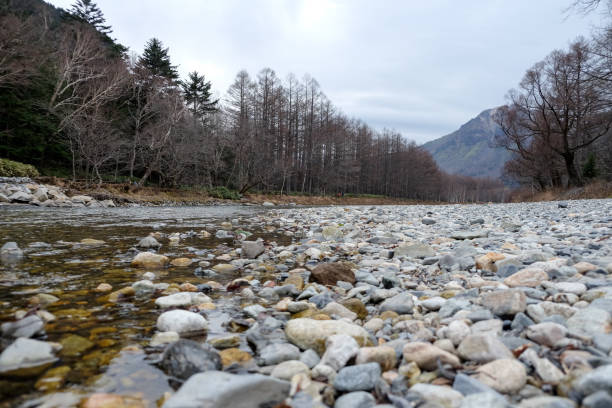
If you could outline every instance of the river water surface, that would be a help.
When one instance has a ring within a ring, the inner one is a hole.
[[[110,302],[107,295],[93,291],[101,282],[108,283],[116,290],[142,279],[145,269],[131,267],[130,262],[135,253],[133,249],[140,239],[152,232],[188,234],[175,246],[169,246],[167,240],[162,240],[161,253],[171,258],[188,257],[196,261],[188,267],[171,267],[155,271],[156,282],[200,284],[211,279],[199,277],[194,274],[198,262],[229,251],[235,244],[232,239],[218,240],[214,236],[221,223],[231,221],[234,229],[252,234],[249,239],[263,238],[268,242],[288,243],[292,240],[265,223],[263,207],[231,206],[199,207],[143,207],[100,209],[50,209],[20,206],[0,206],[0,244],[14,240],[25,253],[24,260],[15,264],[0,264],[0,322],[14,321],[17,314],[36,311],[36,294],[51,294],[60,300],[44,308],[56,318],[46,324],[43,341],[63,342],[73,334],[90,341],[71,351],[66,346],[60,354],[60,360],[53,367],[60,375],[43,374],[35,378],[0,378],[0,406],[37,406],[46,401],[49,407],[49,395],[54,393],[59,401],[99,392],[130,394],[152,407],[165,393],[172,390],[170,380],[153,364],[160,354],[147,346],[155,330],[155,322],[161,311],[154,306],[154,297],[130,298],[120,302]],[[225,333],[224,325],[230,318],[227,309],[236,308],[229,293],[211,294],[218,309],[207,312],[209,323],[209,337]],[[87,238],[105,241],[103,245],[83,245],[78,242]],[[225,284],[240,275],[230,274],[212,278]],[[203,239],[194,233],[205,229],[213,234],[211,238]],[[45,376],[63,380],[44,383]],[[11,339],[2,339],[3,348],[10,344]]]

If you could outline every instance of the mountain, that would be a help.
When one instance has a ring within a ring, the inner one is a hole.
[[[481,177],[500,178],[504,164],[511,156],[504,148],[493,147],[495,134],[502,131],[492,118],[497,109],[489,109],[482,112],[476,117],[464,124],[454,132],[442,137],[426,143],[422,147],[432,154],[440,168],[449,173],[475,177]]]

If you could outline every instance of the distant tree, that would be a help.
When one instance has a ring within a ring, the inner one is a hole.
[[[211,85],[211,81],[206,81],[204,75],[200,75],[197,71],[194,71],[190,73],[189,72],[187,80],[180,83],[183,90],[184,97],[192,114],[196,120],[200,120],[201,124],[205,124],[208,116],[218,110],[217,107],[219,100],[212,100]]]
[[[96,3],[91,0],[77,0],[70,11],[71,14],[80,19],[88,23],[94,27],[100,32],[107,35],[113,32],[110,25],[106,25],[106,20],[102,12],[98,7]]]
[[[177,80],[179,76],[177,71],[177,67],[170,62],[169,49],[168,47],[164,48],[162,42],[156,38],[152,38],[146,43],[143,55],[138,59],[138,64],[153,74],[167,79],[173,81]]]

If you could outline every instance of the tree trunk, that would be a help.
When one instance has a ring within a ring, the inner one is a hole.
[[[575,155],[573,152],[568,152],[563,155],[564,160],[566,167],[567,173],[569,178],[568,183],[569,181],[569,186],[575,186],[575,187],[583,185],[582,181],[575,167],[574,159]]]

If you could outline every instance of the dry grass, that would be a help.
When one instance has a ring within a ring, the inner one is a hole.
[[[598,180],[594,182],[590,183],[583,187],[578,187],[567,189],[556,188],[538,192],[533,192],[529,189],[520,189],[513,192],[510,199],[511,202],[528,202],[551,201],[565,200],[588,199],[599,199],[612,198],[612,182]]]

